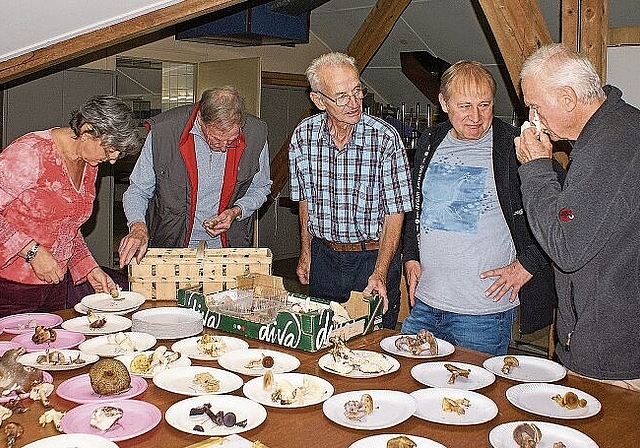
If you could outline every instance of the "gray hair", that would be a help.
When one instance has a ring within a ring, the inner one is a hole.
[[[464,91],[474,90],[486,83],[489,85],[493,96],[495,96],[496,88],[496,83],[494,78],[490,71],[479,62],[468,60],[461,60],[449,67],[442,75],[439,93],[443,95],[444,99],[448,101],[451,97],[454,87],[457,86]]]
[[[123,156],[134,154],[139,152],[144,140],[138,126],[138,121],[129,106],[119,98],[113,96],[103,95],[92,98],[79,108],[71,113],[69,124],[77,139],[83,133],[87,133],[100,140],[102,146],[117,151]],[[87,125],[88,129],[82,130],[83,125]]]
[[[520,75],[521,81],[527,78],[535,78],[546,88],[551,89],[569,87],[574,90],[580,102],[584,104],[590,104],[597,100],[604,100],[606,96],[601,86],[601,80],[590,60],[586,57],[569,48],[562,44],[551,44],[540,48],[529,57],[523,65]]]
[[[246,108],[244,99],[236,88],[232,86],[224,86],[203,91],[201,96],[199,113],[204,125],[214,125],[223,131],[227,131],[236,126],[243,127],[246,120]]]
[[[355,58],[339,52],[330,52],[322,55],[314,59],[310,64],[306,70],[305,73],[312,91],[316,91],[321,90],[319,71],[322,67],[329,66],[336,66],[345,65],[350,67],[357,73],[359,73],[356,63]]]

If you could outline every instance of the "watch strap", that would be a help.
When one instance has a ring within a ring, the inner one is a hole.
[[[36,255],[37,252],[40,247],[40,244],[36,242],[26,253],[25,256],[25,260],[28,264],[29,263],[33,260]]]

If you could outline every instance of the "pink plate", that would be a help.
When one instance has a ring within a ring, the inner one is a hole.
[[[8,341],[0,341],[0,356],[1,356],[7,351],[11,349],[19,348],[22,346],[19,344],[14,342]]]
[[[121,401],[101,403],[89,403],[78,406],[68,411],[61,420],[61,427],[64,433],[82,433],[102,436],[112,441],[120,441],[136,437],[149,431],[159,424],[162,418],[162,414],[160,410],[152,404],[143,401],[135,400],[123,400]],[[117,407],[123,410],[123,417],[110,428],[106,431],[102,431],[90,425],[91,415],[94,410],[105,405]]]
[[[93,391],[88,374],[83,374],[68,379],[62,382],[56,389],[56,394],[62,398],[72,402],[79,403],[112,402],[132,398],[141,394],[148,388],[148,383],[144,378],[137,376],[131,376],[131,385],[130,389],[117,395],[102,396]]]
[[[13,392],[5,396],[0,396],[0,403],[6,403],[16,398],[25,399],[29,397],[29,393],[25,393],[17,395],[15,392]],[[42,371],[44,372],[43,373],[44,382],[53,383],[53,377],[47,372]]]
[[[75,347],[86,339],[82,333],[73,332],[65,330],[56,329],[56,340],[53,342],[49,342],[41,344],[35,344],[32,340],[33,331],[16,336],[10,341],[17,343],[23,347],[29,352],[46,350],[47,348],[52,349],[67,349]]]
[[[35,326],[55,327],[64,321],[61,316],[49,313],[23,313],[5,317],[0,320],[0,329],[7,333],[12,334],[33,333]]]

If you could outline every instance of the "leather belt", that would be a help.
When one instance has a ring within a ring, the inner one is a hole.
[[[379,241],[373,240],[369,240],[356,243],[342,243],[334,242],[323,239],[321,239],[322,243],[327,247],[332,250],[339,252],[347,252],[368,251],[379,250]]]

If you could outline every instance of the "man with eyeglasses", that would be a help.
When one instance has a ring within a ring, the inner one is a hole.
[[[123,196],[123,204],[130,232],[119,242],[120,267],[127,265],[134,256],[139,263],[149,247],[196,247],[200,240],[205,240],[210,248],[227,247],[251,247],[253,234],[253,221],[251,217],[265,201],[271,186],[266,123],[245,111],[244,101],[235,87],[225,86],[204,91],[196,105],[177,107],[147,120],[149,132],[143,148],[130,177],[130,185]]]
[[[453,64],[442,76],[439,97],[441,107],[448,115],[448,120],[424,131],[419,142],[413,170],[414,206],[405,223],[403,255],[412,311],[403,324],[401,331],[414,334],[424,327],[437,337],[453,344],[496,355],[506,354],[512,337],[512,329],[518,307],[522,302],[521,329],[528,333],[551,323],[555,295],[551,268],[528,229],[522,206],[513,139],[517,132],[516,128],[494,117],[493,113],[496,84],[491,72],[478,62],[465,60]]]
[[[411,194],[409,170],[402,140],[396,130],[386,122],[362,112],[362,100],[365,94],[354,59],[342,53],[329,53],[316,58],[307,69],[306,73],[311,89],[310,97],[321,113],[304,120],[296,127],[291,140],[289,155],[292,199],[298,201],[301,230],[301,250],[296,272],[302,284],[309,284],[310,295],[340,302],[347,301],[352,290],[380,293],[388,307],[383,317],[383,326],[395,329],[400,303],[401,266],[398,248],[404,214],[411,209]]]

